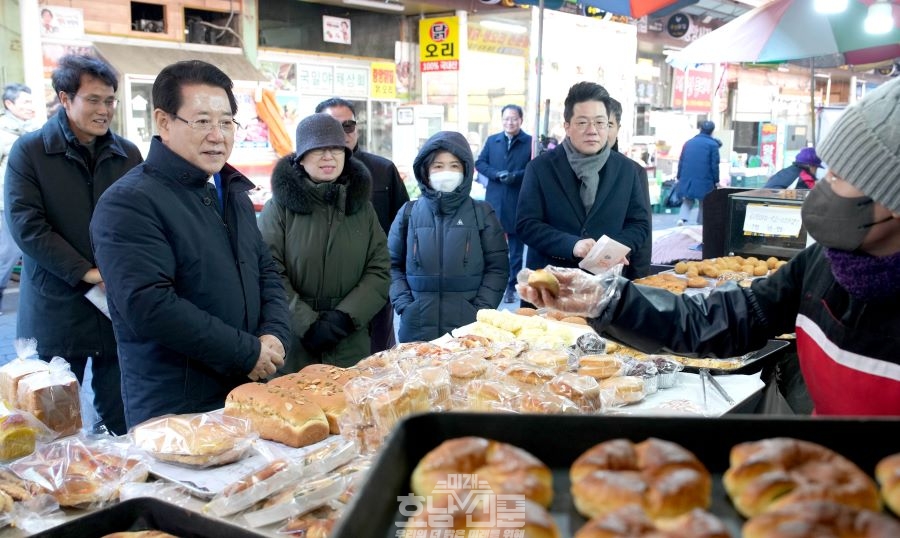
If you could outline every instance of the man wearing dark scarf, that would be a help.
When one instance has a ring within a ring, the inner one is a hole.
[[[802,206],[802,220],[810,236],[817,240],[769,277],[755,280],[749,288],[741,288],[732,282],[717,288],[705,298],[678,296],[618,279],[610,286],[603,286],[600,278],[566,269],[555,270],[565,285],[556,298],[526,286],[520,286],[519,294],[539,306],[557,307],[569,313],[588,312],[595,329],[648,353],[667,352],[692,356],[736,356],[762,347],[770,337],[795,331],[799,364],[817,415],[900,415],[900,331],[900,315],[896,306],[900,295],[900,135],[900,78],[886,83],[843,112],[817,150],[829,169],[827,177],[816,183]]]
[[[530,162],[526,169],[517,209],[517,232],[528,247],[526,267],[534,269],[546,266],[577,267],[580,260],[586,256],[598,239],[605,235],[629,247],[631,256],[651,240],[651,215],[646,176],[640,167],[620,153],[611,151],[608,136],[610,96],[602,86],[589,82],[580,82],[571,87],[565,102],[564,114],[566,137],[558,147],[541,155]],[[625,267],[625,275],[634,278],[647,275],[649,271],[649,257]]]

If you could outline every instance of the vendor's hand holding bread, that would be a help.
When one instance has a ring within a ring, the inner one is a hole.
[[[548,267],[536,270],[524,269],[518,273],[517,291],[522,299],[540,308],[544,307],[571,315],[593,318],[598,316],[609,300],[607,292],[622,266],[601,275],[593,275],[577,268]]]

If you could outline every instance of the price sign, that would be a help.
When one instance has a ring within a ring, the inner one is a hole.
[[[760,204],[747,204],[743,229],[745,235],[755,235],[779,237],[799,237],[802,221],[800,207],[775,206]]]

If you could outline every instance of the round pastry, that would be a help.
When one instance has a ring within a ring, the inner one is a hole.
[[[617,357],[613,355],[601,353],[595,354],[585,354],[578,358],[578,374],[585,375],[598,379],[606,379],[620,374],[623,367],[623,362]]]
[[[541,385],[555,378],[556,372],[551,370],[523,363],[518,363],[510,365],[503,370],[504,374],[513,380],[526,388],[533,388],[534,386]]]
[[[527,363],[542,368],[546,368],[558,373],[568,369],[569,357],[565,351],[556,349],[534,349],[524,353],[520,358]]]
[[[581,409],[571,400],[563,396],[557,394],[540,391],[536,393],[525,393],[516,398],[514,405],[520,411],[524,413],[545,414],[577,414],[581,413]]]
[[[900,523],[885,514],[860,509],[829,501],[804,501],[785,505],[755,516],[748,520],[742,528],[742,537],[747,538],[778,538],[782,537],[799,538],[895,538],[900,536]]]
[[[696,508],[706,508],[710,505],[712,484],[710,474],[694,454],[677,444],[653,438],[636,444],[626,439],[615,439],[598,444],[581,455],[570,468],[571,491],[576,508],[584,517],[598,517],[628,505],[641,506],[651,519],[670,518],[678,516]]]
[[[563,372],[550,381],[548,385],[549,389],[556,394],[566,397],[577,405],[583,412],[592,413],[603,410],[600,395],[600,386],[595,378],[570,372]]]
[[[730,455],[730,466],[722,476],[725,488],[736,508],[743,516],[750,517],[794,502],[810,500],[830,500],[858,508],[876,511],[882,510],[878,490],[873,480],[853,463],[830,449],[812,442],[783,437],[743,443],[733,446]]]
[[[546,289],[551,295],[555,297],[559,295],[560,288],[560,284],[557,278],[550,272],[544,269],[537,269],[530,273],[527,281],[528,285],[536,289]]]
[[[601,397],[605,403],[612,405],[625,405],[638,402],[644,398],[645,392],[645,383],[642,377],[630,376],[622,376],[605,379],[600,381],[601,393]]]
[[[525,316],[536,316],[538,313],[536,309],[527,307],[522,307],[515,310],[515,314]]]
[[[496,501],[507,503],[503,508],[503,514],[511,521],[504,521],[497,515],[498,509],[483,502],[472,509],[460,508],[447,515],[446,508],[438,508],[432,518],[430,510],[426,507],[409,521],[409,528],[423,533],[422,536],[475,536],[477,532],[484,536],[507,536],[506,532],[514,532],[516,537],[529,538],[559,538],[560,534],[552,517],[544,508],[527,499],[523,501]],[[520,521],[524,522],[522,527],[511,525]],[[448,516],[452,517],[452,523],[448,525]],[[466,526],[468,522],[474,523],[471,527]],[[497,499],[490,495],[487,499]],[[510,504],[521,502],[515,506]],[[525,534],[518,534],[522,530]]]
[[[466,405],[467,409],[478,411],[496,411],[503,408],[517,396],[518,392],[516,389],[500,382],[484,380],[475,380],[468,383],[465,388],[465,392],[467,400]]]
[[[881,492],[884,501],[896,515],[900,515],[900,453],[883,458],[876,466],[875,471],[876,480],[880,484]]]
[[[650,519],[639,506],[630,505],[603,516],[592,519],[575,534],[575,538],[638,538],[642,537],[667,538],[732,538],[725,525],[718,517],[704,510],[696,509],[677,517],[656,522]]]
[[[710,285],[709,281],[705,278],[700,276],[693,277],[689,277],[687,280],[687,287],[692,288],[704,288]]]
[[[436,502],[449,496],[448,476],[460,474],[477,475],[478,481],[485,481],[495,494],[513,494],[522,495],[545,507],[551,505],[553,494],[551,471],[546,465],[529,453],[512,445],[478,437],[464,437],[446,441],[431,451],[421,460],[412,473],[411,486],[415,495],[431,496]],[[472,484],[459,484],[457,490],[469,490],[474,489]],[[439,488],[438,483],[443,481]]]
[[[477,356],[459,356],[447,362],[448,371],[451,377],[451,381],[455,383],[461,383],[480,378],[484,376],[487,371],[489,364],[486,360]]]

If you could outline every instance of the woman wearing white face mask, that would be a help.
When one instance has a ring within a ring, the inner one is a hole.
[[[258,220],[262,235],[283,275],[291,315],[292,341],[281,373],[291,373],[311,363],[324,363],[344,367],[351,366],[370,354],[369,322],[386,303],[389,283],[389,265],[385,236],[370,200],[371,178],[367,168],[353,157],[344,144],[344,134],[341,124],[328,114],[315,114],[301,120],[297,128],[297,151],[277,162],[272,178],[272,198],[265,206]]]
[[[407,203],[398,213],[391,227],[388,242],[391,260],[391,279],[390,298],[395,310],[401,317],[398,335],[399,342],[423,341],[437,338],[454,329],[475,321],[477,309],[498,307],[505,289],[508,276],[508,250],[502,227],[493,210],[486,202],[473,200],[470,195],[474,172],[474,158],[467,140],[460,133],[445,131],[434,135],[425,143],[414,161],[413,167],[422,195],[420,199]]]

